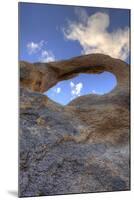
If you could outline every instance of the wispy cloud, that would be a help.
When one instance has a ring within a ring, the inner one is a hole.
[[[61,87],[54,87],[51,92],[53,92],[51,94],[52,96],[56,96],[57,94],[61,93]]]
[[[82,48],[82,54],[95,53],[100,53],[107,54],[113,57],[118,58],[125,60],[126,60],[129,54],[129,29],[130,28],[126,27],[123,29],[119,28],[111,32],[108,31],[108,27],[110,26],[110,18],[108,14],[102,12],[98,12],[90,16],[88,16],[88,15],[84,9],[76,9],[75,12],[78,16],[79,13],[78,21],[76,22],[69,21],[67,27],[64,27],[63,31],[65,38],[69,40],[78,41],[80,44]]]
[[[70,84],[71,90],[71,94],[73,98],[80,96],[82,88],[83,88],[83,83],[81,82],[77,83],[79,84],[74,84],[71,80]]]
[[[94,90],[92,90],[92,93],[94,94],[98,93]]]
[[[60,93],[61,92],[61,88],[59,86],[56,90],[56,93]]]
[[[104,93],[103,92],[99,92],[95,90],[92,90],[91,92],[92,94],[103,95]]]
[[[40,59],[38,59],[42,62],[50,62],[55,60],[55,57],[53,53],[51,52],[53,51],[48,50],[50,51],[45,50],[44,49],[41,53]]]
[[[39,61],[42,62],[50,62],[55,60],[55,57],[52,51],[45,49],[47,48],[43,46],[48,43],[43,41],[45,40],[41,40],[41,41],[37,43],[33,42],[33,41],[28,43],[27,46],[27,50],[29,55],[37,54],[39,58]]]
[[[38,43],[36,43],[32,41],[27,44],[27,48],[28,54],[34,54],[40,51],[42,48],[44,44],[44,41],[42,40]]]
[[[71,80],[70,85],[72,89],[75,85]]]

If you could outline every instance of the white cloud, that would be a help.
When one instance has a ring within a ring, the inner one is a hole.
[[[92,93],[94,94],[98,93],[94,90],[92,90]]]
[[[72,87],[75,85],[71,80],[70,85]]]
[[[77,15],[78,19],[79,20],[84,23],[88,20],[88,16],[86,10],[84,8],[76,7],[74,9],[75,14]]]
[[[56,90],[57,93],[60,93],[61,92],[61,88],[59,86]]]
[[[95,91],[97,90],[92,90],[91,94],[92,92],[92,94],[103,95],[105,93],[99,92]]]
[[[27,48],[28,54],[32,55],[30,54],[37,54],[38,52],[40,53],[39,57],[39,61],[42,62],[50,62],[55,60],[55,57],[53,53],[51,52],[53,51],[48,50],[44,50],[44,44],[46,44],[48,43],[43,41],[45,40],[42,40],[38,43],[33,42],[33,41],[28,43],[27,46]]]
[[[51,62],[55,60],[55,57],[53,53],[52,52],[52,51],[43,50],[41,54],[40,61],[43,62]]]
[[[43,46],[44,42],[42,39],[39,43],[37,43],[33,42],[33,41],[28,43],[27,46],[27,50],[29,54],[34,54],[41,50]]]
[[[81,91],[83,87],[83,83],[81,82],[77,84],[74,84],[71,80],[70,85],[71,89],[71,93],[73,97],[77,97],[80,96]]]
[[[61,88],[59,87],[54,87],[52,90],[52,96],[54,96],[60,93],[61,92]]]
[[[110,26],[110,19],[108,13],[98,12],[90,16],[89,17],[84,9],[78,9],[74,12],[78,15],[79,13],[79,18],[78,22],[73,22],[69,21],[68,26],[63,29],[63,32],[65,36],[68,40],[72,40],[77,41],[79,42],[82,48],[82,52],[83,54],[96,53],[100,53],[107,54],[113,57],[118,58],[125,60],[126,60],[129,54],[129,29],[130,28],[126,27],[123,29],[119,28],[111,32],[108,31],[108,27]]]

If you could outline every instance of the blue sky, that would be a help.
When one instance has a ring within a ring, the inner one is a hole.
[[[119,9],[96,8],[90,7],[67,6],[55,5],[42,4],[24,3],[19,3],[19,60],[23,60],[31,62],[48,62],[58,60],[67,59],[72,57],[90,53],[104,53],[116,58],[119,58],[129,63],[129,10]],[[65,105],[66,104],[73,99],[79,96],[91,93],[102,94],[109,92],[116,84],[116,78],[111,74],[107,72],[102,73],[104,74],[94,75],[80,74],[73,79],[60,82],[46,93],[49,97],[55,101]]]

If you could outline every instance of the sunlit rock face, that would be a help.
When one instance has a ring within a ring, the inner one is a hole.
[[[40,64],[42,63],[31,64],[26,62],[20,62],[20,131],[19,136],[20,146],[19,185],[19,192],[21,197],[26,196],[34,196],[90,192],[111,191],[130,190],[129,153],[129,66],[125,62],[100,54],[91,54],[84,56],[78,57],[63,61]],[[118,82],[116,88],[109,93],[101,96],[94,94],[79,97],[71,102],[66,106],[62,106],[54,102],[47,97],[43,93],[60,81],[69,79],[78,75],[78,73],[100,73],[106,71],[113,73],[116,77]]]

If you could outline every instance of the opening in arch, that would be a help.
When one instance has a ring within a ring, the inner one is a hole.
[[[79,97],[80,96],[82,96],[90,94],[103,95],[110,92],[114,89],[117,84],[117,81],[115,75],[109,72],[102,72],[104,73],[96,74],[88,74],[82,73],[75,77],[71,79],[58,82],[57,84],[44,93],[46,95],[52,100],[62,105],[66,105],[71,101]]]

